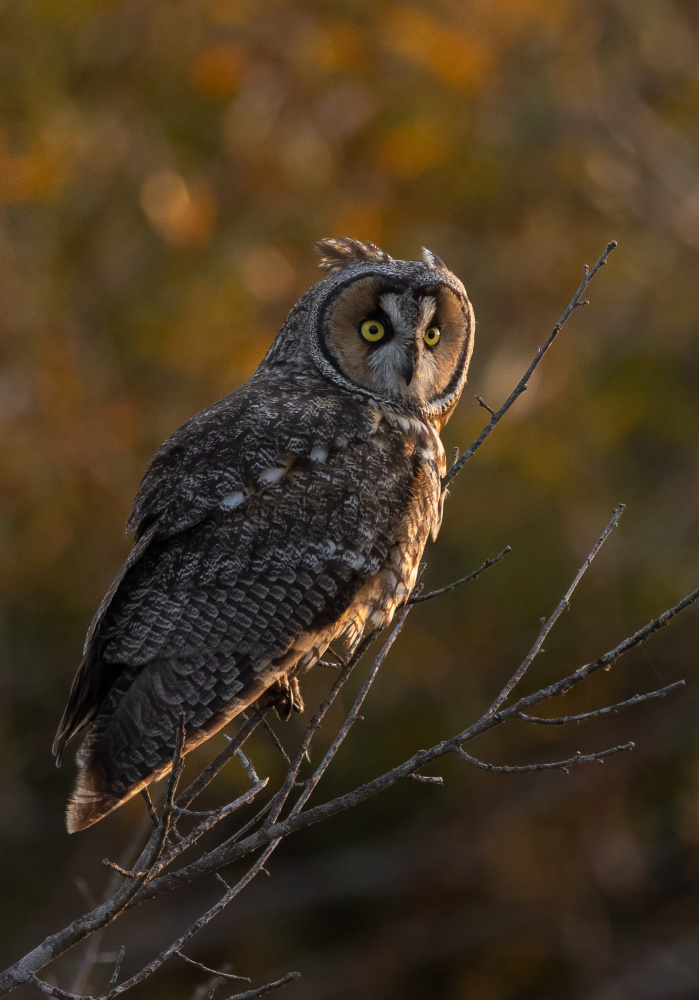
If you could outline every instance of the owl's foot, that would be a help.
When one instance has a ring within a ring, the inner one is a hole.
[[[301,695],[298,681],[295,677],[291,678],[284,677],[271,686],[266,693],[265,703],[272,706],[281,720],[288,721],[293,711],[300,713],[304,711],[304,703]]]

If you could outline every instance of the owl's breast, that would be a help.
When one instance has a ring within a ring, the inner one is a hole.
[[[395,463],[408,463],[411,473],[406,496],[392,498],[401,508],[401,517],[395,521],[393,542],[384,565],[377,573],[368,578],[345,616],[350,642],[357,642],[368,628],[380,628],[390,623],[397,609],[404,605],[415,585],[423,552],[429,535],[436,538],[441,523],[443,499],[441,479],[446,470],[445,454],[440,438],[431,427],[416,417],[384,412],[383,419],[384,432],[379,429],[375,438],[374,446],[390,455]]]

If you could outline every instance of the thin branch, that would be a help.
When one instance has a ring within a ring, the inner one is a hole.
[[[29,981],[40,990],[43,994],[53,997],[57,1000],[93,1000],[91,998],[68,992],[50,984],[33,973]]]
[[[371,687],[386,656],[402,630],[410,610],[408,605],[403,610],[398,621],[380,652],[376,658],[350,712],[331,746],[313,775],[308,781],[305,788],[292,810],[291,815],[300,812],[330,764],[350,730],[359,717],[359,711]]]
[[[415,604],[425,602],[448,592],[452,591],[464,583],[478,579],[481,573],[493,566],[500,561],[513,550],[508,544],[496,557],[485,560],[483,564],[477,569],[468,575],[455,581],[450,584],[422,595],[414,595],[409,598],[408,604]]]
[[[123,961],[126,949],[124,945],[122,945],[116,961],[114,969],[108,985],[108,989],[112,988],[117,984]]]
[[[533,694],[522,698],[501,712],[497,713],[497,720],[502,721],[519,714],[525,709],[554,697],[558,697],[565,694],[574,686],[601,669],[609,670],[614,663],[628,651],[644,642],[659,630],[667,626],[673,618],[699,600],[699,588],[697,588],[672,607],[640,629],[633,635],[624,640],[616,647],[595,660],[584,665],[571,674],[539,690]]]
[[[179,780],[182,774],[184,767],[185,725],[185,714],[180,712],[176,734],[176,743],[173,755],[173,761],[167,785],[165,812],[172,807]]]
[[[141,791],[141,794],[145,802],[148,814],[151,820],[153,828],[155,829],[159,822],[159,817],[154,805],[148,788],[144,787]]]
[[[538,637],[527,655],[495,700],[486,714],[491,715],[495,714],[524,676],[532,662],[541,651],[545,640],[561,614],[569,608],[570,600],[574,591],[595,557],[611,533],[617,526],[626,505],[620,504],[614,511],[610,521],[577,573],[572,583],[548,620],[544,619]]]
[[[252,763],[243,753],[241,749],[237,749],[236,753],[244,768],[248,777],[253,784],[258,784],[261,780],[257,774]]]
[[[249,982],[251,982],[250,978],[214,969],[189,957],[180,950],[176,950],[174,954],[189,964],[202,970],[214,976],[222,979]]]
[[[272,800],[272,805],[269,812],[270,820],[265,826],[270,829],[276,822],[297,780],[299,771],[303,762],[307,757],[311,741],[322,722],[326,714],[356,665],[377,636],[377,630],[373,630],[370,634],[363,638],[358,645],[346,659],[340,674],[311,720],[303,737],[296,755],[290,765],[285,779],[279,791]]]
[[[602,708],[579,714],[561,717],[546,718],[528,715],[524,713],[517,713],[516,717],[531,724],[561,726],[569,723],[578,722],[601,717],[608,714],[616,714],[622,709],[634,706],[653,699],[662,698],[675,689],[686,686],[683,679],[659,689],[642,694],[637,694],[626,700]]]
[[[492,765],[481,761],[470,755],[460,748],[456,750],[457,755],[466,762],[486,771],[500,773],[521,773],[548,770],[559,770],[568,771],[570,767],[602,760],[614,754],[632,749],[636,746],[632,741],[599,752],[587,755],[577,752],[575,756],[562,761],[523,765],[511,766]]]
[[[532,375],[553,343],[561,329],[575,309],[588,303],[582,299],[582,295],[596,274],[606,262],[609,255],[617,245],[616,241],[611,241],[595,264],[591,269],[585,266],[583,280],[543,347],[538,349],[535,357],[526,372],[509,397],[497,412],[493,414],[490,421],[471,445],[462,455],[442,479],[442,489],[445,490],[467,462],[475,453],[519,396],[527,389],[527,385]],[[479,402],[489,410],[490,408]]]
[[[268,784],[269,778],[260,780],[243,794],[233,801],[217,809],[206,811],[197,811],[182,809],[178,806],[171,807],[174,814],[202,818],[202,822],[195,827],[190,833],[177,844],[171,846],[152,868],[150,872],[150,878],[154,878],[179,856],[194,845],[202,836],[224,819],[252,801]]]
[[[128,870],[113,862],[112,862],[105,858],[102,863],[125,878],[134,879],[138,878],[147,874],[147,871],[138,871]]]
[[[289,972],[287,975],[276,981],[269,983],[264,986],[229,997],[227,1000],[253,1000],[253,998],[262,996],[276,989],[282,988],[301,977],[301,973],[297,972]]]
[[[475,398],[480,406],[488,411],[493,418],[495,415],[495,411],[487,404],[484,401],[480,395],[476,394]]]
[[[276,733],[270,724],[264,716],[260,714],[260,720],[263,726],[266,730],[275,746],[287,764],[291,764],[291,760]],[[341,663],[333,664],[323,662],[323,666],[330,666],[336,669],[341,669]]]
[[[261,720],[261,714],[255,714],[244,722],[232,740],[179,796],[176,804],[181,808],[187,808],[194,799],[198,797],[223,768],[228,763],[257,727]]]

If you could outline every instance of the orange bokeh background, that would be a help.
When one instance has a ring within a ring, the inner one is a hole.
[[[426,244],[464,279],[479,323],[471,378],[444,440],[466,446],[485,423],[475,393],[494,407],[509,393],[571,297],[583,270],[614,237],[620,244],[524,395],[451,489],[440,540],[428,549],[427,585],[445,584],[510,544],[514,553],[475,584],[415,610],[327,784],[326,796],[374,774],[475,719],[526,651],[619,500],[629,509],[536,665],[533,685],[598,656],[697,585],[699,315],[699,9],[689,0],[474,0],[404,3],[214,0],[183,3],[30,0],[0,6],[0,938],[7,963],[82,911],[109,879],[99,860],[118,857],[140,821],[140,799],[84,835],[67,837],[62,816],[73,764],[54,769],[49,748],[91,616],[128,548],[122,528],[150,453],[182,421],[250,376],[296,298],[318,278],[310,245],[319,237],[346,235],[375,241],[395,257],[415,258]],[[696,680],[697,611],[693,611],[552,711],[586,710],[685,677],[685,692],[575,729],[514,727],[494,733],[472,749],[495,763],[553,759],[634,739],[637,750],[573,774],[492,775],[445,762],[443,790],[411,783],[290,841],[271,862],[272,873],[199,938],[193,956],[215,967],[227,961],[259,983],[297,967],[304,977],[283,993],[290,1000],[412,1000],[648,1000],[699,996],[699,751]],[[215,898],[216,884],[203,883],[149,910],[136,910],[106,934],[104,953],[127,944],[126,972],[151,957]],[[195,970],[171,963],[139,994],[187,1000],[201,981]],[[260,773],[279,773],[273,749],[261,738],[253,749]],[[72,990],[80,957],[76,951],[55,966],[60,985]],[[310,705],[329,681],[319,670],[306,681]],[[83,987],[98,991],[112,968],[104,962]],[[291,747],[301,723],[276,728]]]

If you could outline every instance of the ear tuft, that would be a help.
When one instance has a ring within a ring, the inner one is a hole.
[[[425,263],[431,268],[445,271],[449,270],[441,258],[425,247],[422,247],[422,256]]]
[[[355,240],[348,237],[341,237],[337,239],[323,239],[314,244],[314,248],[320,255],[319,267],[329,272],[337,271],[356,262],[387,262],[393,259],[373,243]]]

